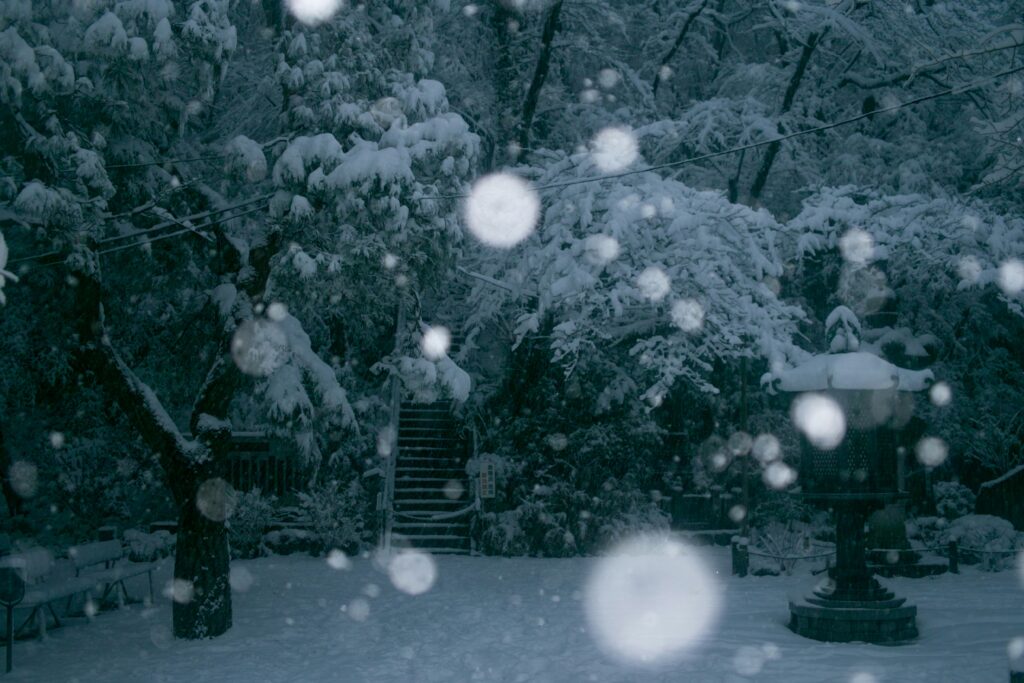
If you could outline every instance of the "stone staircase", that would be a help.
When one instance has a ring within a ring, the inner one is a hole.
[[[465,511],[474,499],[465,469],[467,455],[464,441],[458,434],[457,423],[451,412],[451,401],[439,401],[432,403],[403,402],[400,409],[394,481],[392,540],[394,546],[409,546],[437,554],[469,554],[472,549],[470,530],[471,510]]]

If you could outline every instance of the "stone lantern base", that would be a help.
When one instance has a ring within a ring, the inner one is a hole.
[[[831,589],[831,582],[827,582],[804,597],[790,598],[789,605],[791,616],[789,628],[797,634],[816,640],[830,642],[846,642],[857,641],[881,644],[897,644],[917,638],[916,616],[917,608],[913,605],[904,605],[906,598],[899,598],[872,579],[872,587],[858,595],[856,599],[839,599]]]

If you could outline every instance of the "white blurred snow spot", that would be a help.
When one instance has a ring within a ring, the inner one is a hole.
[[[737,673],[743,676],[754,676],[761,672],[766,660],[765,654],[761,648],[749,645],[739,647],[733,658],[733,666]]]
[[[156,625],[151,627],[149,632],[150,640],[158,649],[166,649],[172,645],[174,638],[170,628],[164,625]]]
[[[377,584],[373,583],[368,583],[363,589],[363,594],[372,599],[379,597],[381,593],[381,588]]]
[[[791,417],[796,426],[815,447],[822,450],[831,450],[838,446],[844,437],[846,428],[845,416],[841,408],[833,399],[821,394],[807,393],[796,398],[793,403]]]
[[[344,0],[285,0],[288,9],[302,24],[315,25],[330,19],[344,4]]]
[[[590,150],[593,161],[602,172],[612,173],[624,170],[636,161],[639,154],[638,144],[635,136],[631,130],[625,127],[610,127],[600,130],[591,142]]]
[[[245,592],[249,590],[254,583],[254,578],[250,571],[244,567],[234,565],[230,567],[229,576],[229,584],[232,590],[239,592]]]
[[[658,77],[660,81],[664,82],[670,79],[673,74],[673,70],[668,65],[664,65],[659,68]]]
[[[228,482],[221,478],[213,478],[203,482],[199,487],[196,496],[196,506],[202,515],[215,522],[223,522],[231,517],[234,511],[236,503],[236,498],[234,489]]]
[[[62,448],[65,444],[65,437],[63,433],[58,431],[54,431],[49,433],[49,440],[50,444],[54,449],[58,449]]]
[[[1011,671],[1017,671],[1024,670],[1024,637],[1015,637],[1008,642],[1007,653],[1011,663]]]
[[[973,284],[977,282],[981,276],[982,268],[980,263],[976,257],[972,256],[964,256],[959,260],[957,268],[959,277],[965,282],[969,284]]]
[[[398,257],[391,253],[386,253],[382,260],[383,265],[386,269],[391,270],[397,266],[398,262]]]
[[[525,180],[508,173],[495,173],[483,177],[475,182],[465,203],[464,213],[470,232],[483,243],[498,248],[511,248],[525,239],[533,232],[540,215],[540,201],[537,194]]]
[[[865,231],[857,228],[853,228],[845,233],[839,240],[840,251],[843,257],[848,263],[859,264],[866,264],[874,258],[874,241],[871,235]]]
[[[1024,262],[1017,259],[1009,259],[1001,264],[998,271],[998,283],[1003,292],[1008,296],[1014,296],[1020,293],[1024,286]]]
[[[683,331],[690,333],[698,331],[703,327],[704,319],[704,309],[697,301],[690,299],[685,299],[674,302],[671,311],[672,322]]]
[[[339,570],[345,570],[351,568],[351,562],[345,553],[341,549],[334,549],[330,550],[326,558],[326,562],[332,569]]]
[[[734,523],[739,524],[744,520],[747,514],[746,508],[742,505],[737,504],[731,507],[728,513],[730,520]]]
[[[794,483],[797,478],[797,474],[795,470],[780,460],[776,460],[768,465],[763,472],[763,479],[766,485],[775,490],[782,490]]]
[[[265,377],[270,375],[285,362],[288,346],[287,337],[278,324],[272,321],[259,319],[243,322],[236,331],[231,342],[232,357],[239,369],[245,374]]]
[[[728,450],[735,457],[744,456],[751,452],[753,442],[752,437],[747,433],[742,431],[738,431],[729,436],[727,443]]]
[[[170,599],[179,604],[188,604],[192,600],[194,593],[194,589],[193,584],[189,581],[182,579],[175,578],[167,583],[163,591],[163,596]]]
[[[857,672],[851,676],[849,683],[878,683],[878,679],[873,674],[866,672]]]
[[[390,457],[393,452],[396,439],[395,431],[393,427],[389,426],[380,430],[377,437],[377,452],[380,457],[385,458]]]
[[[470,3],[464,6],[462,11],[464,16],[468,17],[472,17],[476,15],[479,11],[479,7],[475,4]]]
[[[778,439],[773,435],[769,433],[761,433],[754,440],[751,449],[753,455],[762,465],[766,465],[780,458],[781,456],[781,445]]]
[[[929,396],[932,403],[936,406],[943,407],[949,404],[952,398],[952,392],[950,386],[944,382],[936,382],[931,388],[929,392]]]
[[[423,354],[427,359],[435,361],[439,360],[446,355],[450,345],[451,339],[450,331],[445,326],[434,326],[428,328],[423,334],[421,342],[421,349]]]
[[[546,440],[551,449],[557,451],[563,451],[568,445],[568,439],[566,435],[562,433],[555,433],[548,436]]]
[[[347,606],[345,610],[350,618],[358,622],[364,621],[369,617],[370,611],[370,606],[368,601],[362,598],[354,598]]]
[[[620,75],[616,70],[609,68],[605,68],[599,72],[597,80],[600,86],[605,89],[610,89],[615,87],[620,81]]]
[[[276,322],[282,321],[287,316],[288,312],[287,306],[285,304],[278,302],[273,302],[266,308],[266,314],[269,319]]]
[[[586,586],[585,610],[590,629],[600,646],[609,654],[627,662],[650,665],[666,662],[682,655],[699,644],[712,630],[719,614],[721,589],[714,577],[694,549],[666,536],[646,535],[626,541],[598,562]]]
[[[640,273],[636,281],[642,295],[647,299],[653,301],[659,301],[665,297],[670,291],[670,282],[668,277],[661,268],[654,266],[650,266]]]
[[[38,473],[37,466],[33,463],[23,460],[18,460],[11,465],[8,471],[8,479],[11,487],[17,495],[23,498],[29,498],[35,495],[37,491],[38,481]]]
[[[591,104],[599,100],[600,96],[599,91],[593,88],[586,88],[580,92],[580,99],[582,103]]]
[[[591,264],[597,266],[602,266],[607,264],[616,259],[620,252],[620,246],[618,241],[613,237],[602,234],[588,236],[584,243],[584,254],[587,261]]]
[[[443,488],[443,494],[450,500],[458,500],[464,495],[465,489],[464,485],[460,481],[452,479],[446,482]]]
[[[437,569],[433,558],[428,554],[414,550],[406,550],[393,555],[388,565],[388,574],[394,586],[398,589],[411,595],[419,595],[429,590],[433,585],[437,577]]]
[[[92,618],[97,614],[99,610],[98,606],[96,602],[90,598],[86,600],[83,606],[83,611],[87,618]]]
[[[916,455],[920,463],[929,467],[936,467],[942,464],[946,460],[948,453],[948,448],[945,442],[941,439],[937,437],[923,437],[917,444],[915,450]]]

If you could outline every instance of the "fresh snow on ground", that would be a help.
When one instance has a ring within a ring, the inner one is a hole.
[[[246,590],[234,593],[234,627],[223,637],[205,641],[174,641],[170,636],[170,601],[158,595],[156,607],[132,606],[99,614],[90,625],[82,617],[51,633],[46,641],[18,641],[11,681],[203,683],[330,681],[361,682],[576,681],[765,681],[806,682],[866,680],[885,682],[1005,681],[1008,675],[1007,646],[1024,632],[1024,595],[1017,572],[984,573],[967,566],[961,575],[889,580],[888,584],[919,607],[920,638],[910,646],[888,647],[863,644],[824,644],[800,638],[786,629],[788,592],[802,592],[816,580],[804,569],[789,577],[729,577],[728,549],[714,548],[700,551],[723,589],[720,617],[704,642],[685,659],[655,670],[640,668],[603,652],[587,630],[583,596],[598,559],[564,559],[436,557],[436,580],[428,591],[415,596],[394,587],[385,566],[363,557],[346,564],[298,555],[234,562],[232,572],[247,579],[231,583]],[[158,588],[170,578],[169,560],[158,573]],[[132,595],[142,595],[143,584],[131,584]]]

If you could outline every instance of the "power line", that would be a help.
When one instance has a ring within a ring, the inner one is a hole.
[[[193,233],[205,237],[199,231],[216,223],[241,217],[264,210],[266,206],[260,205],[230,216],[222,216],[214,219],[213,214],[220,213],[260,201],[266,201],[266,196],[256,200],[252,200],[230,207],[213,212],[206,212],[196,215],[210,219],[206,222],[192,227],[186,226],[182,229],[153,237],[145,237],[149,232],[175,225],[185,225],[180,221],[192,219],[190,217],[176,221],[169,221],[148,230],[114,238],[108,238],[99,242],[103,243],[124,238],[144,237],[144,239],[131,243],[98,250],[96,255],[103,255],[150,244],[165,239],[187,233]],[[8,261],[8,265],[35,260],[39,261],[39,265],[54,265],[61,262],[65,252],[52,251]]]
[[[687,165],[787,141],[798,137],[822,132],[853,123],[881,114],[891,112],[928,101],[951,95],[964,93],[978,88],[989,82],[1024,70],[1024,66],[1018,66],[969,83],[926,95],[837,121],[811,128],[799,130],[773,138],[677,161],[658,164],[616,173],[580,178],[534,186],[535,191],[563,188],[590,182],[596,182]],[[468,193],[416,198],[420,200],[460,199],[469,197]]]

